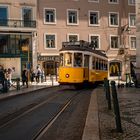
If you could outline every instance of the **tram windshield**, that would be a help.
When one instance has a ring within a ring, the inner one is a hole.
[[[74,53],[74,67],[82,67],[82,53]]]
[[[70,66],[68,67],[72,66],[72,53],[65,53],[64,56],[64,66]]]
[[[60,66],[64,66],[63,65],[64,56],[62,52],[60,55]]]

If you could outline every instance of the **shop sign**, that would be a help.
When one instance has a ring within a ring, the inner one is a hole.
[[[121,65],[120,62],[110,62],[109,68],[109,72],[110,76],[120,76],[121,69]]]
[[[38,61],[59,61],[59,57],[57,56],[38,56]]]

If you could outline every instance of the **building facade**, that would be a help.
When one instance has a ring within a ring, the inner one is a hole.
[[[139,85],[140,83],[140,45],[139,47],[140,41],[140,1],[138,0],[136,0],[136,37],[137,41],[136,46],[137,46],[136,57],[136,63],[137,61],[136,65],[136,69],[135,69],[137,77],[138,83]]]
[[[58,57],[59,51],[62,46],[62,42],[69,41],[73,41],[84,40],[89,42],[93,41],[95,49],[104,50],[107,55],[109,59],[109,78],[118,78],[120,75],[122,79],[126,79],[125,78],[126,71],[129,74],[131,70],[130,66],[130,62],[136,62],[136,35],[135,16],[136,18],[135,9],[135,0],[58,0],[38,0],[38,24],[37,28],[38,34],[38,62],[41,66],[45,68],[47,74],[57,74],[58,61],[59,61]]]
[[[23,66],[27,65],[26,66],[28,69],[37,64],[37,57],[36,52],[37,54],[36,47],[37,43],[36,42],[36,19],[37,3],[35,0],[33,1],[27,0],[21,1],[23,0],[11,0],[13,1],[7,0],[1,0],[0,3],[0,65],[4,66],[4,70],[9,68],[14,70],[13,77],[20,77]]]

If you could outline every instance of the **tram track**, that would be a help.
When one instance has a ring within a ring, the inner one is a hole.
[[[55,121],[63,112],[70,104],[76,96],[79,96],[77,95],[81,93],[79,91],[79,93],[71,97],[61,108],[57,113],[58,114],[56,114],[48,121],[49,122],[45,124],[38,132],[33,138],[32,140],[38,140],[42,137],[45,132],[46,134],[46,132]]]
[[[15,109],[14,111],[6,113],[7,114],[1,115],[0,116],[0,128],[2,127],[9,122],[17,118],[19,117],[17,116],[22,116],[22,114],[27,114],[25,113],[29,111],[27,110],[31,110],[34,109],[41,104],[46,103],[48,101],[49,101],[50,98],[56,97],[57,96],[49,97],[48,97],[50,93],[47,93],[49,94],[45,94],[47,95],[42,97],[44,98],[39,98],[38,100],[34,100],[36,101],[29,104],[26,104],[28,105],[22,107],[18,109]],[[56,91],[54,91],[50,94],[56,94],[58,96],[57,94],[58,90]],[[34,96],[33,94],[38,94],[36,93],[35,93],[32,91],[29,93]],[[43,91],[46,89],[41,89],[41,91]],[[24,96],[26,96],[25,93]]]
[[[16,139],[26,135],[29,135],[29,140],[39,140],[39,139],[53,124],[57,119],[68,107],[81,92],[83,92],[83,90],[79,90],[59,89],[56,91],[51,93],[51,96],[47,97],[47,99],[41,100],[37,102],[31,104],[13,113],[5,118],[4,118],[0,124],[0,139],[2,139],[4,140],[5,137],[10,137],[10,135],[19,135],[19,137],[17,136],[15,136]],[[24,133],[19,130],[19,134],[16,133],[18,127],[21,126],[26,130],[24,135],[20,133]],[[43,113],[40,112],[44,112],[43,118],[44,120],[38,120],[40,119],[39,116],[43,117],[41,116],[43,115],[38,115]],[[26,122],[29,120],[30,123],[25,124],[25,129],[24,126],[24,122]],[[37,120],[36,124],[31,120],[35,120],[36,119]],[[20,140],[24,139],[22,140],[26,139],[24,137]],[[38,116],[34,118],[35,115],[37,115]],[[41,123],[40,125],[39,122],[40,121],[41,121]],[[29,125],[29,126],[27,129],[26,127]],[[32,132],[28,132],[28,130],[30,131]],[[33,126],[35,125],[35,128]],[[37,125],[37,129],[36,127]]]
[[[37,104],[32,104],[28,106],[27,106],[24,108],[23,108],[20,110],[11,114],[11,115],[6,116],[6,117],[1,119],[0,122],[0,129],[6,126],[7,125],[9,125],[12,121],[16,121],[14,120],[21,118],[19,117],[23,117],[23,116],[28,114],[30,112],[41,106],[45,104],[54,98],[58,96],[59,95],[54,95],[56,96],[53,96],[46,100]]]

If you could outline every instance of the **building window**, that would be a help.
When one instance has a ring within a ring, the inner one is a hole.
[[[99,49],[100,48],[99,41],[99,35],[89,35],[89,42],[91,42],[91,46],[96,49]]]
[[[118,25],[119,18],[119,14],[117,13],[109,13],[109,22],[110,26],[118,26],[119,24]]]
[[[99,2],[99,0],[88,0],[88,2]]]
[[[44,17],[44,23],[51,24],[56,24],[56,9],[48,8],[50,9],[44,9],[44,13],[45,17],[44,15],[45,19]]]
[[[118,4],[119,2],[119,0],[109,0],[109,3],[114,4]]]
[[[119,40],[118,36],[111,36],[111,47],[110,45],[111,49],[118,49],[119,47]]]
[[[22,17],[24,25],[24,27],[31,27],[31,21],[33,16],[32,9],[30,8],[22,8]]]
[[[70,9],[72,10],[67,10],[67,24],[70,25],[78,25],[78,10],[74,10]]]
[[[77,34],[68,34],[68,39],[66,39],[70,42],[80,41],[79,40],[79,35]]]
[[[136,1],[134,0],[128,0],[128,5],[135,5]]]
[[[8,12],[8,7],[4,6],[0,6],[0,26],[7,26]]]
[[[99,25],[99,12],[91,11],[89,11],[89,25]]]
[[[132,27],[130,26],[135,27],[136,23],[136,15],[135,14],[131,14],[130,12],[129,17],[129,26]]]
[[[130,48],[132,49],[136,49],[136,37],[132,36],[130,38]]]
[[[56,35],[54,34],[45,34],[45,48],[48,48],[46,49],[51,48],[56,48]]]

